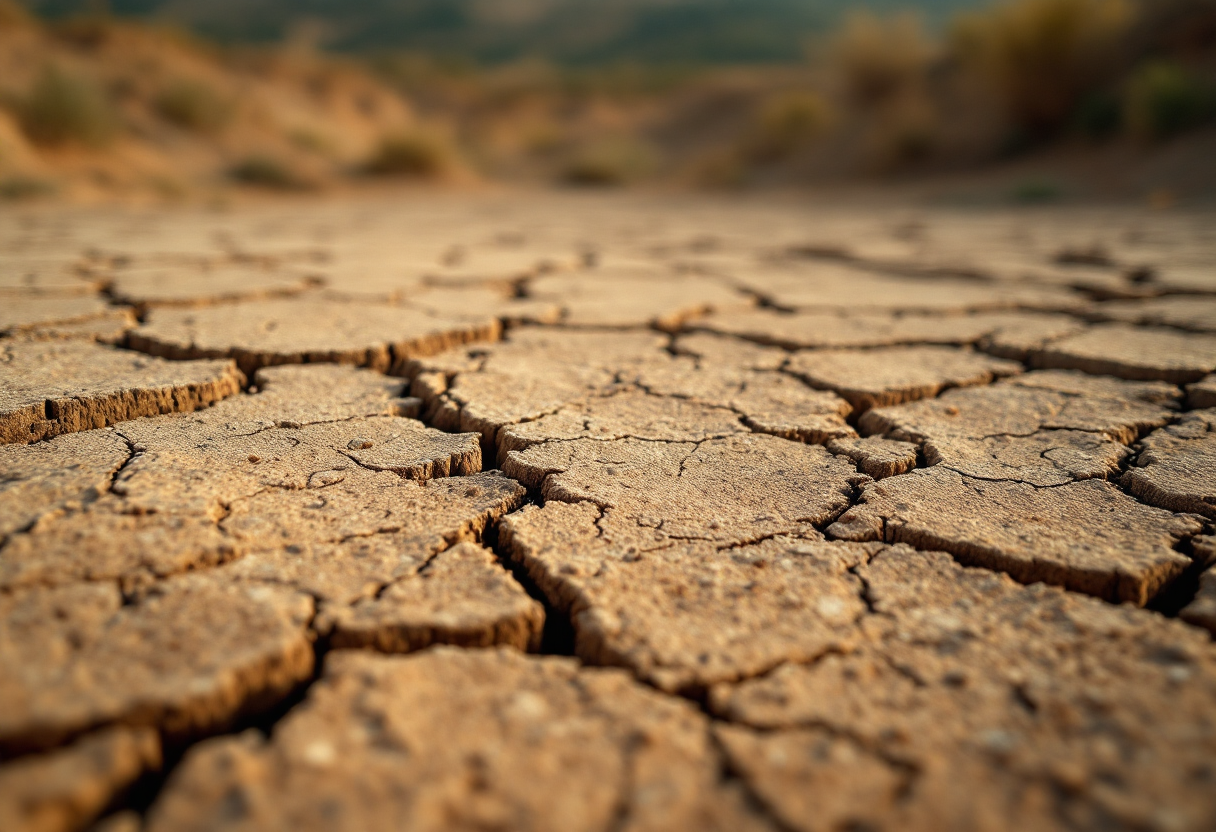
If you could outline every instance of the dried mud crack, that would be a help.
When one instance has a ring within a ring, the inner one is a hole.
[[[321,203],[240,208],[232,218],[197,212],[31,215],[0,238],[0,828],[11,830],[325,829],[1208,830],[1216,823],[1216,500],[1214,279],[1197,279],[1194,263],[1216,264],[1203,219],[1117,210],[975,215],[919,208],[917,244],[906,244],[907,207],[867,210],[660,198],[466,195],[437,212],[421,200],[384,201],[363,212]],[[1110,259],[1064,268],[1059,252],[1092,250],[1097,239]],[[1129,281],[1125,262],[1152,263],[1153,282]]]

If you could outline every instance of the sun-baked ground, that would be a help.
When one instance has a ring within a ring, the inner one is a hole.
[[[251,829],[1208,830],[1216,823],[1216,548],[1216,216],[1125,207],[966,210],[856,201],[557,194],[414,195],[208,209],[24,208],[0,229],[0,825],[5,830]]]

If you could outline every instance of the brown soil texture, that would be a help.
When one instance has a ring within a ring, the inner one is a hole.
[[[213,830],[1146,830],[1204,832],[1216,826],[1216,241],[1212,214],[1112,206],[1003,209],[646,194],[430,193],[197,208],[25,208],[0,231],[0,822],[4,831]],[[1071,266],[1065,252],[1100,250],[1101,261]]]

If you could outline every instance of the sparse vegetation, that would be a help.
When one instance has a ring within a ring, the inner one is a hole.
[[[1010,195],[1013,201],[1020,204],[1029,205],[1042,204],[1055,202],[1062,198],[1063,191],[1060,185],[1054,181],[1041,179],[1032,179],[1017,184],[1012,190]]]
[[[455,164],[454,154],[449,144],[433,133],[415,131],[397,132],[383,138],[375,151],[364,167],[369,174],[424,179],[434,179],[451,172]]]
[[[203,81],[188,79],[177,79],[166,85],[158,94],[154,103],[156,111],[165,119],[182,128],[202,133],[215,133],[228,122],[232,112],[232,103]]]
[[[655,169],[658,161],[654,150],[644,142],[628,136],[620,136],[596,140],[579,149],[568,161],[561,174],[562,180],[570,184],[589,186],[608,186],[621,185],[644,177]]]
[[[266,153],[261,153],[248,156],[240,161],[231,168],[230,175],[235,181],[248,185],[286,191],[307,189],[313,186],[312,182],[300,174],[286,161]]]
[[[743,143],[742,154],[751,161],[766,162],[784,159],[804,148],[824,133],[832,121],[831,108],[822,96],[812,92],[789,92],[775,95],[766,100],[761,107],[753,127]]]
[[[120,127],[119,118],[112,105],[101,90],[90,80],[51,65],[44,70],[19,105],[20,122],[24,132],[35,143],[46,146],[56,146],[75,143],[92,147],[104,147],[117,135]]]
[[[952,46],[959,59],[979,72],[1019,128],[1035,135],[1048,135],[1063,125],[1086,96],[1102,84],[1119,65],[1123,50],[1124,38],[1134,18],[1129,0],[1009,0],[992,10],[960,16],[953,33]]]
[[[15,34],[0,41],[0,66],[17,68],[0,81],[0,132],[7,148],[0,172],[44,175],[67,191],[140,189],[162,195],[215,186],[216,178],[287,191],[353,178],[452,181],[479,177],[613,186],[655,179],[717,186],[795,184],[853,177],[959,171],[1039,149],[1067,134],[1109,143],[1112,152],[1155,153],[1155,143],[1193,130],[1216,118],[1215,14],[1211,0],[1009,0],[960,18],[943,39],[909,15],[852,14],[799,64],[778,66],[560,65],[533,59],[491,67],[429,55],[382,54],[367,62],[273,47],[230,49],[205,45],[184,34],[95,15],[71,22],[45,23],[0,0],[0,24]],[[44,56],[47,68],[28,67],[30,53]],[[172,189],[155,183],[172,170]],[[73,147],[74,153],[46,153],[57,147]],[[122,153],[109,149],[121,134]]]
[[[1201,125],[1216,117],[1216,86],[1205,83],[1176,64],[1166,63],[1151,63],[1139,68],[1129,82],[1126,101],[1126,121],[1133,134],[1145,139],[1164,139]]]
[[[303,127],[290,130],[288,137],[291,144],[300,149],[308,152],[325,156],[332,156],[334,152],[334,142],[328,137],[318,131],[308,128]]]
[[[56,189],[54,183],[42,178],[22,175],[0,178],[0,199],[9,200],[22,200],[53,194]]]
[[[920,83],[924,71],[932,56],[933,49],[917,18],[910,14],[902,14],[889,18],[881,18],[869,12],[860,12],[850,16],[829,49],[828,58],[842,75],[848,97],[862,106],[871,106],[889,101]]]

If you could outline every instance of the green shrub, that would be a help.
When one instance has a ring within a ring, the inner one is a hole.
[[[820,136],[831,122],[832,116],[830,108],[820,96],[807,92],[782,93],[770,98],[762,106],[750,133],[744,140],[743,155],[754,161],[761,162],[775,161],[788,157]]]
[[[53,66],[43,71],[25,98],[19,102],[19,119],[24,132],[34,143],[50,146],[75,143],[98,147],[108,144],[117,134],[120,124],[117,114],[106,97],[94,84],[83,78],[71,75]]]
[[[654,149],[638,140],[623,136],[594,141],[581,148],[567,163],[561,173],[561,179],[569,184],[591,186],[608,186],[624,184],[644,177],[653,172],[657,162]]]
[[[232,110],[231,104],[208,85],[197,80],[179,79],[165,86],[154,99],[154,106],[158,114],[169,122],[185,129],[201,133],[214,133],[223,127],[230,118]]]
[[[229,172],[232,178],[244,184],[279,190],[299,190],[311,187],[311,183],[284,162],[268,154],[257,154],[245,158],[232,167]]]
[[[952,44],[956,57],[979,73],[998,97],[1018,127],[1035,136],[1050,133],[1064,124],[1085,96],[1101,86],[1118,66],[1124,36],[1133,19],[1132,8],[1127,0],[1012,0],[990,10],[960,17],[953,31]]]
[[[1193,76],[1177,65],[1165,63],[1155,63],[1140,67],[1133,75],[1128,85],[1125,102],[1126,120],[1131,131],[1137,136],[1148,139],[1164,139],[1200,125],[1216,117],[1216,89]]]
[[[382,139],[376,150],[365,166],[365,170],[370,174],[426,179],[439,177],[451,171],[454,165],[454,154],[448,144],[434,134],[418,131],[393,134]]]

